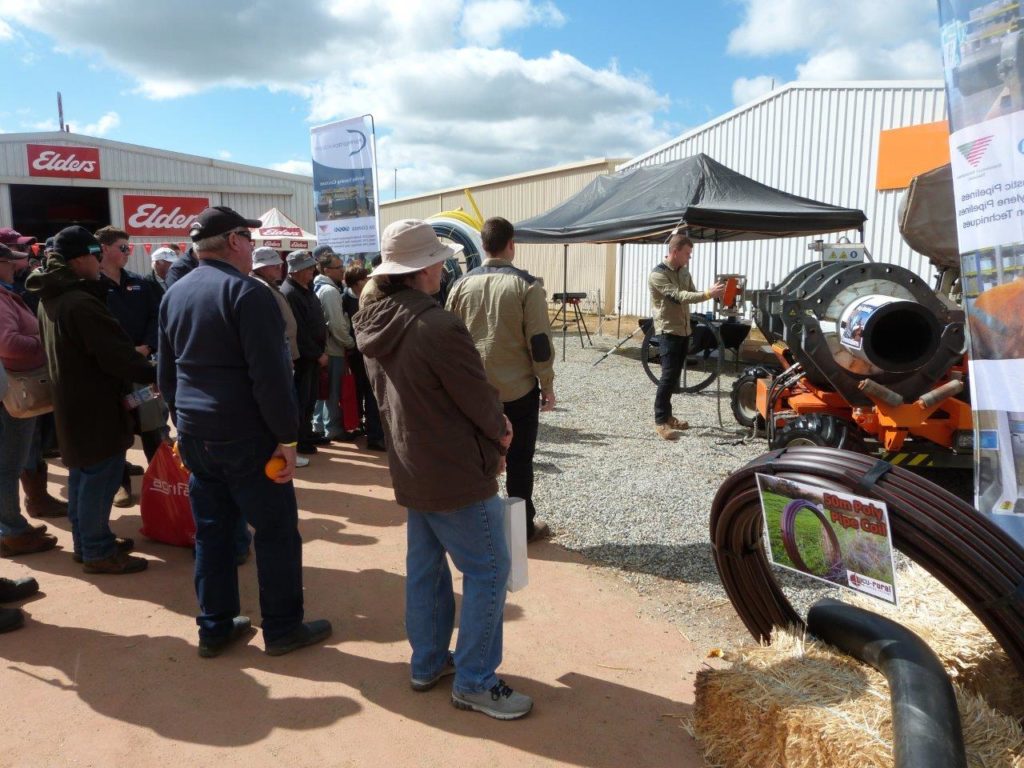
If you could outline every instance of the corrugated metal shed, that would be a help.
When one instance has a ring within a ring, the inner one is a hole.
[[[382,229],[394,221],[406,218],[426,218],[444,211],[461,209],[473,213],[463,191],[468,189],[472,194],[483,216],[502,216],[514,223],[547,210],[575,194],[600,175],[613,172],[619,160],[599,159],[483,181],[476,183],[382,203],[380,207]],[[599,293],[606,312],[613,309],[615,265],[615,246],[601,245],[570,245],[568,284],[570,291],[588,293],[588,302],[594,307]],[[516,264],[542,279],[549,295],[563,290],[563,248],[557,245],[534,245],[518,244],[516,250]]]
[[[783,191],[837,205],[862,209],[868,217],[864,237],[872,258],[906,267],[931,281],[934,273],[926,258],[910,250],[899,235],[896,210],[903,190],[877,191],[875,185],[880,131],[946,119],[945,93],[942,81],[882,82],[791,83],[621,165],[618,169],[662,163],[703,152],[738,172]],[[718,273],[745,274],[751,290],[778,282],[797,266],[813,259],[807,248],[810,238],[790,238],[718,245]],[[621,309],[625,314],[646,315],[651,311],[646,276],[664,254],[664,247],[628,245],[622,247],[623,288]],[[697,244],[691,269],[699,289],[710,285],[714,277],[714,244]]]
[[[10,186],[26,184],[59,187],[91,187],[109,189],[111,225],[124,226],[123,194],[207,196],[211,205],[227,205],[248,216],[257,216],[275,206],[307,230],[312,231],[314,224],[312,178],[208,158],[62,132],[40,133],[0,134],[0,226],[13,226]],[[29,175],[26,144],[97,147],[100,155],[101,178],[47,178]],[[129,267],[137,271],[149,271],[148,258],[142,248],[135,248]],[[133,237],[133,243],[164,242],[175,237]]]

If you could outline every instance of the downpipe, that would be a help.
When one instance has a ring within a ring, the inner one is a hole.
[[[886,677],[890,687],[893,727],[894,768],[966,768],[967,762],[958,707],[952,685],[937,656],[921,638],[903,626],[880,615],[826,597],[815,603],[808,612],[807,629],[814,636],[843,652],[873,667]]]

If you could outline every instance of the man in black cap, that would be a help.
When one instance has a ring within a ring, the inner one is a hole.
[[[160,387],[177,427],[181,457],[191,472],[189,494],[196,525],[195,583],[199,604],[199,656],[214,657],[251,630],[251,620],[241,615],[235,554],[235,532],[241,515],[255,531],[254,544],[266,653],[280,655],[323,640],[332,633],[329,621],[303,622],[302,557],[293,480],[298,421],[284,321],[272,295],[249,275],[253,250],[251,229],[262,223],[245,218],[228,207],[206,208],[189,231],[200,265],[169,288],[161,305],[158,362]],[[272,457],[284,464],[269,478],[265,468]]]
[[[281,288],[282,293],[288,301],[297,322],[297,339],[299,351],[299,359],[295,361],[294,376],[299,406],[298,453],[307,455],[317,453],[316,444],[329,442],[328,437],[318,437],[314,434],[312,418],[319,387],[319,370],[329,362],[326,352],[327,326],[322,307],[312,288],[316,264],[316,260],[308,250],[296,250],[287,255],[288,276]]]
[[[58,442],[64,463],[69,467],[68,515],[72,528],[75,560],[84,562],[85,573],[123,574],[145,570],[149,561],[128,555],[133,546],[132,540],[116,538],[109,527],[111,504],[122,477],[126,452],[134,440],[133,423],[123,401],[131,382],[154,383],[156,370],[137,349],[107,308],[104,288],[100,282],[100,243],[84,227],[72,226],[60,231],[43,267],[28,277],[26,287],[40,298],[38,317],[51,377]]]

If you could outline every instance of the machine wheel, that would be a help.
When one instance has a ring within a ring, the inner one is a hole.
[[[733,384],[730,399],[732,412],[737,422],[748,429],[756,424],[759,432],[763,430],[765,425],[763,417],[757,412],[756,403],[757,379],[762,378],[771,378],[772,374],[766,369],[761,367],[747,369]]]
[[[719,375],[724,354],[724,348],[720,334],[716,326],[701,315],[692,315],[691,320],[691,330],[689,350],[683,368],[677,393],[693,393],[701,391],[711,384]],[[657,338],[650,323],[647,328],[641,347],[641,363],[648,377],[653,383],[658,384],[661,372]]]
[[[851,423],[828,414],[808,414],[791,420],[777,430],[771,444],[772,450],[796,446],[821,446],[842,449],[860,453],[867,453],[866,446],[856,427]]]

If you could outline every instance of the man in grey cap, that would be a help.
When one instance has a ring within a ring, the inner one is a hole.
[[[317,438],[313,433],[312,416],[318,392],[320,368],[327,365],[328,359],[326,353],[327,325],[320,303],[311,287],[314,277],[316,260],[307,249],[290,252],[287,257],[288,275],[281,289],[291,308],[297,324],[297,341],[299,356],[294,365],[294,377],[299,407],[298,454],[313,455],[317,452],[316,445],[328,442],[326,438]]]
[[[314,433],[323,434],[328,440],[351,441],[358,435],[345,431],[341,406],[342,380],[345,373],[346,354],[355,348],[350,322],[344,310],[341,292],[344,288],[344,267],[342,259],[327,244],[316,248],[313,253],[317,263],[317,273],[313,282],[313,288],[323,310],[328,330],[326,350],[328,358],[326,399],[319,399],[315,402],[313,421]]]

